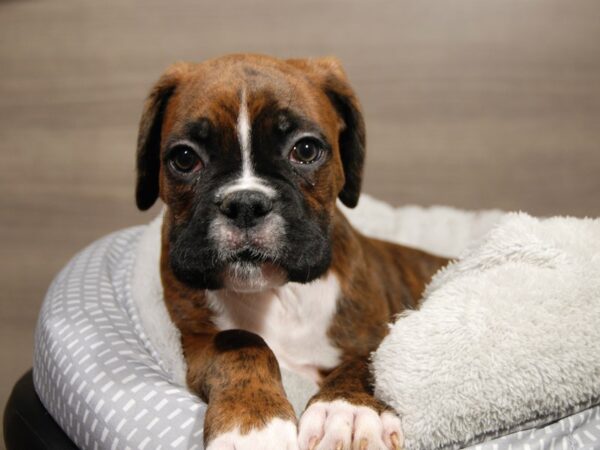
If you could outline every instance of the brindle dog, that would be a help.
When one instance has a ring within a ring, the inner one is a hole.
[[[393,316],[405,309],[417,307],[426,282],[447,260],[420,251],[363,236],[351,226],[335,203],[337,199],[353,208],[359,199],[365,154],[365,126],[358,102],[339,63],[335,58],[283,60],[257,55],[232,55],[197,64],[180,63],[169,68],[150,92],[140,124],[137,159],[137,205],[145,211],[160,197],[166,206],[162,236],[161,270],[165,301],[172,320],[181,332],[189,388],[208,403],[203,440],[209,449],[371,449],[398,448],[402,440],[400,420],[373,396],[368,357],[383,339]],[[311,399],[297,429],[295,415],[281,385],[280,364],[320,383],[320,391]]]

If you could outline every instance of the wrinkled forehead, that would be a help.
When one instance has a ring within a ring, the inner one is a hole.
[[[241,113],[245,114],[251,128],[255,127],[260,120],[268,118],[278,120],[292,119],[303,122],[306,126],[316,128],[328,138],[333,140],[341,125],[327,97],[320,87],[308,75],[293,67],[263,65],[247,63],[215,64],[204,67],[200,64],[195,72],[183,83],[179,86],[168,107],[163,125],[163,138],[167,134],[181,134],[195,124],[220,131],[233,130],[238,126]]]

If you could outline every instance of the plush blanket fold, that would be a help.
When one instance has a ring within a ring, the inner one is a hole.
[[[581,220],[569,218],[536,219],[524,214],[512,214],[505,217],[482,241],[464,253],[458,261],[436,275],[427,289],[422,309],[400,315],[389,334],[372,358],[376,376],[376,394],[401,413],[408,449],[458,448],[469,442],[475,442],[538,424],[545,424],[598,403],[600,392],[600,220]]]

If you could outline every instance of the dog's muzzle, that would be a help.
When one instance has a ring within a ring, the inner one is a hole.
[[[230,262],[241,260],[259,262],[276,260],[279,256],[285,239],[285,227],[283,218],[275,210],[274,200],[265,193],[258,190],[246,189],[241,189],[225,194],[222,198],[215,202],[218,208],[218,212],[211,224],[210,236],[214,243],[222,262]]]
[[[258,190],[242,189],[227,194],[217,203],[219,214],[212,224],[211,236],[216,245],[222,261],[226,261],[224,280],[225,287],[241,292],[254,292],[281,285],[287,278],[276,262],[280,256],[281,249],[284,242],[284,223],[282,218],[274,209],[273,200],[264,193]]]

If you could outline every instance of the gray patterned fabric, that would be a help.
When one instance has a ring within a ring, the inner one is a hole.
[[[37,392],[45,406],[78,447],[85,449],[202,449],[202,427],[205,405],[182,387],[171,384],[153,350],[149,348],[131,301],[129,286],[135,246],[143,227],[138,227],[113,234],[93,244],[75,257],[52,283],[41,311],[35,339],[34,380]]]
[[[540,428],[535,428],[518,432],[481,444],[469,447],[468,450],[551,450],[600,449],[600,407],[594,407]]]
[[[36,333],[34,363],[34,380],[37,392],[46,408],[76,444],[83,449],[202,449],[202,427],[205,405],[185,389],[172,383],[156,352],[150,347],[131,299],[130,282],[136,244],[145,227],[137,227],[115,233],[91,245],[75,257],[60,273],[50,287],[41,312]],[[600,408],[596,407],[566,418],[543,428],[524,431],[468,448],[486,450],[499,449],[600,449]]]

